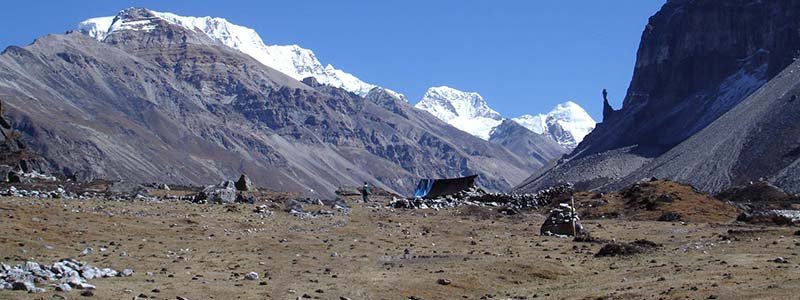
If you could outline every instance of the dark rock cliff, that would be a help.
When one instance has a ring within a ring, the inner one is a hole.
[[[581,144],[560,163],[548,171],[532,176],[517,188],[523,190],[534,190],[570,181],[585,190],[607,187],[633,174],[646,177],[648,172],[637,172],[653,160],[701,131],[767,83],[800,56],[800,1],[786,0],[740,0],[720,1],[698,0],[674,0],[668,2],[649,21],[642,35],[632,80],[621,109],[614,111],[604,104],[604,120]]]
[[[756,1],[752,0],[711,1],[703,0],[674,0],[665,4],[661,10],[650,19],[642,35],[632,80],[621,110],[597,127],[574,152],[577,157],[587,156],[607,150],[633,145],[648,146],[659,152],[665,151],[703,128],[742,100],[790,64],[800,53],[800,2],[791,0]]]

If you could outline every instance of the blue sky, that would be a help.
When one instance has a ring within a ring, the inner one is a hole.
[[[599,1],[595,0],[515,1],[430,0],[334,1],[327,0],[283,1],[187,1],[109,1],[88,0],[84,1],[8,1],[0,13],[0,47],[29,44],[36,37],[73,29],[78,22],[89,17],[113,15],[121,9],[134,6],[192,16],[217,16],[257,30],[267,44],[296,44],[312,49],[323,63],[330,63],[367,81],[405,93],[415,103],[430,86],[445,85],[482,94],[493,108],[508,117],[549,111],[557,103],[572,100],[582,105],[599,121],[602,109],[601,89],[608,87],[613,106],[619,108],[631,78],[640,36],[649,18],[666,0],[629,0]]]

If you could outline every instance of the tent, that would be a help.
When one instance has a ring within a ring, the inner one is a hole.
[[[436,197],[454,194],[467,189],[471,188],[474,184],[477,175],[467,176],[467,177],[443,179],[421,179],[416,188],[414,194],[414,198],[434,198]]]

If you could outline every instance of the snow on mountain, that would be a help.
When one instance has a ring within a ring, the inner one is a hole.
[[[486,140],[488,140],[492,129],[493,129],[502,123],[503,119],[499,113],[490,108],[482,96],[474,92],[465,92],[445,86],[433,87],[428,89],[420,102],[415,105],[416,108],[427,111],[447,123],[461,130]]]
[[[514,121],[526,128],[538,134],[543,134],[547,132],[547,114],[541,114],[533,115],[527,114],[521,116],[517,118],[513,118],[513,122]]]
[[[352,75],[336,68],[329,64],[324,66],[316,57],[313,51],[301,47],[297,45],[266,45],[255,30],[234,24],[222,18],[202,17],[190,17],[180,16],[172,13],[151,11],[155,16],[168,22],[192,30],[202,32],[212,39],[232,48],[247,54],[263,64],[299,80],[309,77],[314,77],[320,83],[344,89],[362,96],[366,95],[375,85],[364,82]],[[132,22],[124,18],[124,10],[114,17],[101,17],[88,19],[78,24],[78,30],[87,35],[102,41],[108,36],[119,30],[151,30],[156,25],[148,21],[136,21]]]
[[[525,115],[512,119],[535,133],[544,134],[550,134],[560,144],[571,149],[576,147],[583,139],[587,135],[595,128],[596,122],[582,107],[572,101],[568,101],[557,105],[553,110],[546,114],[530,115]]]
[[[87,35],[95,38],[99,40],[104,39],[110,27],[114,20],[114,17],[97,17],[95,18],[91,18],[79,23],[78,28],[79,31]]]
[[[459,129],[481,138],[488,140],[493,129],[500,125],[504,119],[499,113],[490,108],[482,96],[474,92],[465,92],[444,86],[429,88],[421,100],[415,107],[429,112],[438,118]],[[511,119],[526,128],[538,134],[549,135],[561,145],[569,149],[575,148],[590,131],[594,129],[596,122],[584,109],[574,102],[569,101],[558,105],[547,114],[525,115]]]

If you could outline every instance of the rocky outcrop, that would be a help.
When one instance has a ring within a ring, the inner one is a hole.
[[[408,110],[407,106],[409,105],[407,100],[401,98],[401,95],[386,89],[377,87],[369,91],[365,97],[365,99],[372,102],[401,116],[406,117],[405,111]]]
[[[13,129],[11,120],[5,117],[5,109],[2,98],[0,100],[0,181],[16,183],[16,182],[29,181],[38,177],[49,171],[49,163],[36,153],[28,148],[27,144],[22,135],[19,131]]]
[[[608,98],[608,93],[606,89],[604,89],[603,92],[603,110],[602,114],[603,118],[603,122],[610,121],[610,120],[613,116],[615,112],[613,108],[610,104]]]
[[[0,264],[0,290],[18,290],[30,293],[40,293],[48,291],[35,285],[43,286],[46,284],[50,286],[54,286],[54,290],[61,292],[69,292],[74,289],[87,290],[94,290],[96,287],[87,281],[98,278],[121,277],[128,277],[133,275],[134,271],[130,269],[126,269],[119,271],[109,268],[98,268],[86,263],[77,261],[73,259],[63,259],[51,265],[40,264],[32,261],[28,261],[21,265],[13,266],[5,264]]]
[[[251,191],[255,190],[255,188],[252,182],[248,176],[244,174],[242,174],[237,181],[236,180],[235,186],[238,191]]]

